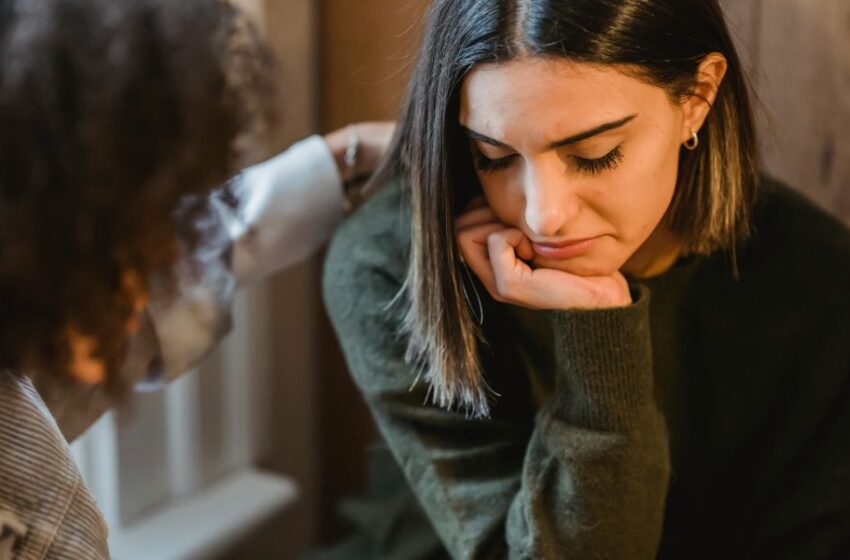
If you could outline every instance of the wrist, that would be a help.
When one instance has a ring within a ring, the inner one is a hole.
[[[323,137],[331,152],[343,183],[347,181],[346,172],[346,166],[345,157],[348,146],[348,138],[347,129],[343,128],[327,134]]]
[[[630,306],[617,308],[557,311],[551,313],[555,343],[557,370],[556,382],[560,399],[559,409],[569,421],[579,426],[618,431],[630,429],[654,402],[650,320],[649,309],[649,289],[635,285],[634,301]]]
[[[632,290],[624,276],[620,272],[609,277],[607,282],[599,285],[600,292],[597,293],[597,305],[594,307],[603,308],[616,308],[627,307],[633,304],[635,300]]]
[[[634,304],[636,297],[625,278],[620,275],[614,275],[609,277],[581,278],[585,281],[577,285],[583,288],[567,294],[563,304],[555,306],[554,310],[568,311],[573,309],[596,310],[614,309],[628,307]]]
[[[358,175],[358,169],[360,146],[360,140],[356,126],[352,124],[326,135],[325,139],[332,153],[337,166],[342,183],[341,185],[344,197],[344,210],[348,214],[361,203],[361,194],[357,187],[362,184],[363,178]]]

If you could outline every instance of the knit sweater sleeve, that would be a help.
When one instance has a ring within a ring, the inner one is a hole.
[[[329,253],[324,276],[325,299],[352,373],[370,408],[379,429],[446,548],[455,559],[527,558],[542,559],[587,558],[654,558],[660,538],[669,471],[667,441],[663,420],[653,398],[647,291],[641,289],[635,305],[613,310],[560,312],[552,314],[557,342],[556,394],[538,413],[531,432],[503,419],[476,419],[426,403],[426,386],[413,383],[416,373],[404,360],[405,342],[398,334],[398,319],[387,307],[402,285],[404,266],[398,232],[403,224],[389,194],[378,198],[339,231]]]

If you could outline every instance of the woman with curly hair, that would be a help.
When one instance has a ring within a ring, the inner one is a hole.
[[[67,445],[133,383],[153,376],[180,374],[202,355],[227,327],[227,310],[233,288],[303,257],[325,241],[343,214],[342,178],[370,170],[385,144],[392,125],[364,124],[306,141],[230,180],[246,158],[246,149],[269,122],[273,88],[270,57],[246,20],[225,0],[0,0],[0,377],[0,558],[108,558],[105,525],[69,454]]]
[[[472,559],[849,558],[850,545],[850,233],[845,225],[760,172],[748,86],[717,0],[440,0],[433,2],[423,45],[384,177],[389,184],[338,231],[325,265],[325,297],[351,370],[391,454],[374,456],[376,503],[355,508],[362,537],[339,558]]]

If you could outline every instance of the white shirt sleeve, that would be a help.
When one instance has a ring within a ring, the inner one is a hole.
[[[230,234],[233,240],[232,267],[237,284],[242,285],[254,281],[293,264],[311,255],[328,240],[344,216],[342,181],[334,158],[322,136],[313,136],[296,144],[281,154],[265,162],[247,169],[242,173],[240,196],[242,200],[239,219],[232,223]]]
[[[214,215],[209,218],[210,239],[192,255],[177,262],[175,266],[177,290],[172,296],[160,295],[154,288],[147,310],[155,333],[159,351],[156,371],[149,371],[150,387],[181,374],[198,363],[229,330],[232,301],[235,288],[260,279],[309,256],[326,242],[344,216],[342,182],[336,163],[325,141],[319,136],[313,136],[294,145],[284,152],[263,163],[244,170],[237,180],[238,209],[234,212],[223,203],[213,203]]]

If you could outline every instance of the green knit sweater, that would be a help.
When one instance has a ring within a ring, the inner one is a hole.
[[[481,352],[488,384],[499,394],[491,419],[477,420],[427,404],[425,383],[412,386],[416,373],[403,359],[406,343],[399,335],[399,314],[386,306],[401,289],[409,252],[409,212],[403,187],[392,183],[351,218],[336,235],[324,270],[324,294],[353,376],[413,494],[445,550],[452,558],[614,559],[689,558],[850,558],[850,232],[838,222],[784,187],[766,181],[765,198],[755,217],[755,238],[738,252],[739,278],[733,276],[728,255],[684,259],[665,274],[633,286],[635,304],[625,308],[587,311],[534,312],[486,300],[485,333],[489,344]],[[371,558],[392,557],[374,549]]]

